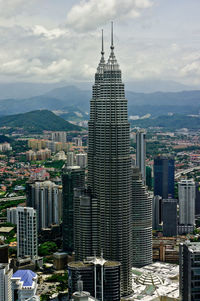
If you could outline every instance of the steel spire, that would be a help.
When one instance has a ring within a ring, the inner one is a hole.
[[[101,53],[103,57],[104,54],[104,41],[103,32],[103,28],[102,30],[102,48]]]
[[[114,50],[113,35],[113,20],[111,23],[111,48],[110,46],[111,50]]]

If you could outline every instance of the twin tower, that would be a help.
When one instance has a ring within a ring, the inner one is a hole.
[[[101,58],[95,76],[95,82],[93,86],[93,95],[90,104],[90,119],[88,125],[89,132],[88,155],[88,190],[91,196],[91,217],[87,216],[87,230],[92,232],[87,243],[78,246],[77,241],[83,239],[82,229],[75,229],[75,251],[79,260],[83,259],[81,255],[84,248],[93,254],[83,254],[89,256],[96,254],[100,255],[103,250],[104,259],[119,261],[122,266],[121,275],[122,279],[121,284],[121,295],[129,295],[132,290],[132,283],[131,270],[134,259],[141,253],[144,259],[143,265],[151,263],[152,259],[151,216],[151,206],[147,206],[147,214],[139,217],[139,230],[143,229],[143,232],[139,231],[135,233],[135,239],[133,236],[133,227],[137,227],[137,218],[133,221],[134,212],[134,207],[140,212],[140,205],[145,200],[149,201],[148,196],[143,189],[138,190],[144,195],[140,199],[136,198],[136,191],[132,191],[141,185],[133,185],[133,176],[135,173],[131,167],[130,148],[130,126],[128,121],[127,100],[125,97],[124,85],[122,82],[120,69],[114,53],[113,34],[113,25],[112,23],[110,55],[106,63],[104,58],[103,35],[102,33],[102,45]],[[82,202],[89,202],[88,196],[82,196]],[[133,200],[139,203],[139,207],[134,206]],[[134,181],[140,181],[139,176],[134,177]],[[76,239],[76,233],[80,234]],[[90,243],[90,247],[85,245]],[[89,223],[89,218],[91,219],[90,225]],[[143,212],[146,208],[142,208]],[[140,237],[144,233],[144,237]]]

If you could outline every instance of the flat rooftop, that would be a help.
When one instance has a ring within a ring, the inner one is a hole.
[[[0,233],[7,233],[11,232],[14,228],[15,227],[0,227]]]

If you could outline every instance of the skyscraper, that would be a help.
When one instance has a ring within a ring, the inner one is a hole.
[[[169,197],[174,199],[174,160],[175,159],[162,156],[157,156],[154,160],[154,195],[158,195],[166,199]]]
[[[200,298],[200,243],[198,242],[190,242],[183,244],[181,242],[179,249],[179,264],[180,272],[179,276],[180,286],[180,296],[182,301],[198,301]]]
[[[194,226],[195,224],[195,182],[192,180],[182,180],[178,183],[178,187],[179,207],[179,223],[180,225],[189,226]]]
[[[177,214],[177,200],[175,199],[164,199],[162,203],[163,210],[162,208],[163,216],[163,236],[169,237],[173,236],[177,236],[177,229],[178,225]]]
[[[36,210],[32,208],[28,207],[17,207],[17,256],[19,257],[23,257],[27,255],[31,257],[33,259],[37,257],[38,253],[38,249],[37,230],[37,223]]]
[[[145,162],[146,158],[146,131],[142,130],[138,130],[136,134],[136,166],[138,166],[142,175],[142,180],[145,185],[146,179],[146,166]]]
[[[105,63],[103,46],[101,59],[95,75],[95,83],[93,87],[93,94],[90,106],[90,119],[88,124],[89,132],[88,157],[88,185],[92,192],[98,203],[98,229],[99,237],[98,250],[94,250],[99,254],[102,248],[105,259],[115,260],[121,262],[122,266],[122,276],[121,289],[122,295],[126,295],[130,293],[132,289],[131,278],[132,256],[131,197],[131,170],[130,147],[130,126],[128,122],[127,105],[127,101],[125,97],[124,86],[122,82],[120,69],[114,53],[113,34],[112,29],[111,40],[111,52],[107,63]]]
[[[141,267],[152,263],[152,204],[152,200],[148,194],[142,180],[142,176],[140,172],[138,167],[133,168],[132,179],[132,218],[133,240],[132,244],[133,256],[133,267]]]
[[[79,167],[75,166],[67,168],[66,167],[63,171],[62,177],[63,195],[62,205],[63,215],[62,213],[63,219],[63,250],[66,251],[70,253],[74,251],[74,222],[73,224],[74,216],[74,207],[73,203],[74,195],[74,188],[84,188],[85,176],[85,171]]]

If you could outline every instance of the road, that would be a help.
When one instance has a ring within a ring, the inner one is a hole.
[[[193,167],[179,172],[175,174],[175,179],[177,179],[182,175],[184,175],[191,172],[196,170],[200,170],[200,166],[195,166],[197,167]]]
[[[12,201],[19,200],[26,200],[26,196],[18,196],[14,197],[2,198],[0,198],[0,202]]]

